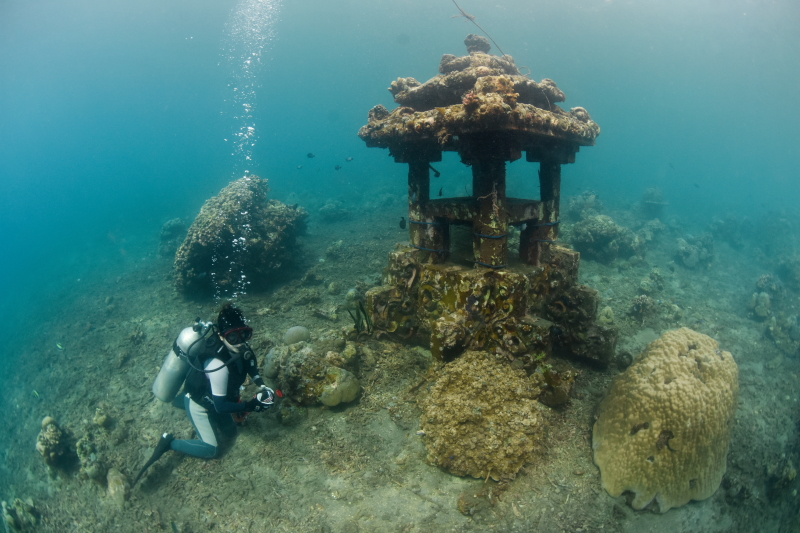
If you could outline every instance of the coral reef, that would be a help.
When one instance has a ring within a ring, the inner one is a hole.
[[[317,211],[321,219],[326,222],[338,222],[349,219],[353,216],[352,212],[347,208],[343,207],[342,202],[334,200],[330,200]]]
[[[654,266],[649,273],[648,278],[652,285],[653,290],[660,291],[664,289],[664,278],[662,273],[660,269]]]
[[[776,499],[784,489],[790,486],[797,476],[797,471],[791,459],[784,456],[775,462],[767,465],[767,495],[772,500]]]
[[[627,490],[636,493],[631,506],[641,510],[655,498],[662,513],[691,501],[708,498],[717,490],[726,468],[726,459],[738,392],[738,368],[730,353],[720,350],[716,340],[687,328],[665,332],[645,350],[624,373],[617,377],[601,405],[593,431],[594,462],[600,467],[603,486],[613,498]]]
[[[778,273],[787,285],[794,290],[800,290],[800,255],[796,254],[784,256],[779,260]]]
[[[545,365],[536,370],[541,374],[541,381],[543,385],[543,390],[538,400],[549,407],[558,407],[566,404],[569,400],[574,384],[574,380],[576,376],[576,372],[572,370],[565,370],[557,373],[550,365]]]
[[[784,354],[795,357],[800,356],[800,318],[795,314],[787,315],[783,312],[779,312],[769,317],[766,323],[765,335],[772,340],[777,348]]]
[[[36,531],[41,517],[40,512],[36,509],[31,498],[26,501],[16,498],[10,506],[6,501],[2,501],[2,512],[5,529],[8,533],[31,533]]]
[[[63,432],[54,418],[47,416],[42,420],[40,432],[37,439],[36,449],[41,455],[48,466],[57,466],[60,460],[67,451],[66,440]]]
[[[577,222],[593,216],[599,215],[603,209],[603,205],[599,198],[598,194],[593,191],[584,191],[581,195],[570,197],[566,207],[562,212],[566,217]]]
[[[185,223],[179,217],[168,221],[163,224],[160,231],[159,240],[158,255],[162,257],[174,257],[176,251],[185,238],[187,230]]]
[[[713,259],[713,239],[710,234],[705,233],[698,236],[687,236],[687,239],[678,238],[676,243],[677,247],[675,255],[677,262],[687,268],[692,269],[700,267],[707,267]]]
[[[762,320],[768,318],[771,314],[770,307],[771,309],[771,299],[769,294],[765,292],[754,292],[751,298],[750,307],[755,318]]]
[[[310,333],[308,329],[303,326],[294,326],[289,328],[286,332],[284,336],[284,343],[289,345],[304,341],[306,342],[310,340]]]
[[[101,457],[96,443],[96,439],[93,431],[89,430],[82,438],[77,441],[76,446],[77,455],[80,461],[80,476],[86,479],[90,479],[96,482],[101,482],[105,477],[107,470]]]
[[[657,187],[648,187],[643,194],[640,203],[640,210],[643,216],[647,219],[656,219],[663,216],[664,207],[669,204],[664,200],[662,191]]]
[[[361,390],[360,384],[357,378],[351,373],[344,369],[336,367],[328,367],[326,378],[319,400],[323,405],[330,407],[353,401]]]
[[[457,475],[500,480],[514,477],[521,467],[532,459],[543,430],[539,404],[535,399],[542,391],[536,379],[527,376],[523,370],[513,368],[500,358],[483,352],[469,351],[442,369],[437,380],[422,403],[421,429],[424,433],[429,462]]]
[[[268,377],[276,376],[278,385],[288,400],[303,405],[313,405],[322,404],[330,407],[353,401],[361,391],[361,384],[354,373],[342,367],[347,366],[352,370],[357,370],[357,354],[353,343],[344,344],[342,352],[326,350],[325,356],[320,356],[311,345],[301,341],[290,345],[274,348],[268,356],[264,374]]]
[[[597,320],[599,324],[608,326],[613,325],[615,320],[614,313],[612,307],[606,305],[598,314]]]
[[[276,271],[292,263],[296,248],[296,237],[304,231],[305,211],[297,206],[288,206],[274,200],[267,200],[267,180],[248,175],[233,182],[221,190],[218,195],[206,201],[189,229],[188,234],[176,253],[174,267],[174,276],[177,289],[185,295],[219,293],[234,294],[247,288],[267,285]]]
[[[747,217],[743,217],[738,213],[735,215],[729,214],[722,218],[715,217],[710,224],[709,230],[715,239],[726,242],[735,249],[740,249],[744,246],[745,238],[749,229],[752,228],[752,221]]]
[[[584,257],[596,260],[602,263],[609,263],[618,258],[627,258],[639,252],[642,244],[638,236],[628,229],[617,225],[611,218],[605,215],[593,215],[574,224],[570,229],[568,239],[575,249],[579,251]]]

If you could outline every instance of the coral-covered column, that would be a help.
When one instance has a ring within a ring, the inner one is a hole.
[[[540,169],[539,174],[541,201],[541,215],[539,220],[532,223],[528,223],[521,233],[520,242],[520,256],[523,261],[531,265],[539,265],[543,257],[543,253],[558,237],[559,227],[561,164],[552,160],[545,160],[540,162]]]
[[[505,208],[506,196],[506,184],[505,159],[488,157],[472,160],[473,186],[473,193],[477,206],[477,213],[473,220],[473,247],[475,262],[481,266],[493,268],[501,268],[506,266],[507,254],[507,213]]]
[[[435,218],[427,213],[430,193],[429,160],[415,159],[408,162],[409,166],[408,181],[408,203],[409,237],[412,247],[427,253],[431,261],[435,263],[445,262],[449,254],[449,227],[446,221]]]

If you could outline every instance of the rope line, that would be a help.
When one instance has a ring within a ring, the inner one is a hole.
[[[419,250],[437,253],[447,253],[450,251],[446,249],[436,250],[438,249],[431,249],[418,246],[414,245],[415,244],[410,244],[410,246],[414,248]]]

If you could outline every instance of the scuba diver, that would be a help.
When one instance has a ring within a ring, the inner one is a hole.
[[[169,450],[205,459],[218,457],[222,438],[236,435],[235,417],[266,410],[274,404],[275,391],[266,386],[258,372],[255,356],[247,341],[251,338],[253,330],[248,326],[241,311],[230,303],[226,303],[219,312],[216,325],[197,319],[194,326],[185,328],[175,341],[153,385],[153,392],[160,400],[185,409],[198,438],[189,440],[176,439],[169,433],[163,434],[153,454],[134,480],[134,485],[148,467]],[[244,403],[239,400],[240,389],[248,375],[259,388],[258,394]],[[184,395],[175,396],[182,384]]]

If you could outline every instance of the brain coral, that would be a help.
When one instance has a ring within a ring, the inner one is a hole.
[[[716,491],[726,470],[726,459],[738,392],[738,368],[730,353],[719,350],[716,340],[687,328],[666,332],[649,346],[625,372],[616,378],[608,394],[601,404],[593,432],[594,461],[600,468],[603,486],[613,498],[628,490],[634,492],[633,509],[642,509],[655,498],[662,513],[691,501],[708,498]]]
[[[541,392],[539,385],[522,370],[517,369],[487,353],[468,351],[445,367],[423,403],[421,426],[424,431],[429,462],[460,476],[468,475],[481,478],[489,476],[496,480],[514,477],[517,472],[531,457],[541,433],[542,416],[538,413],[541,408],[535,399]]]

